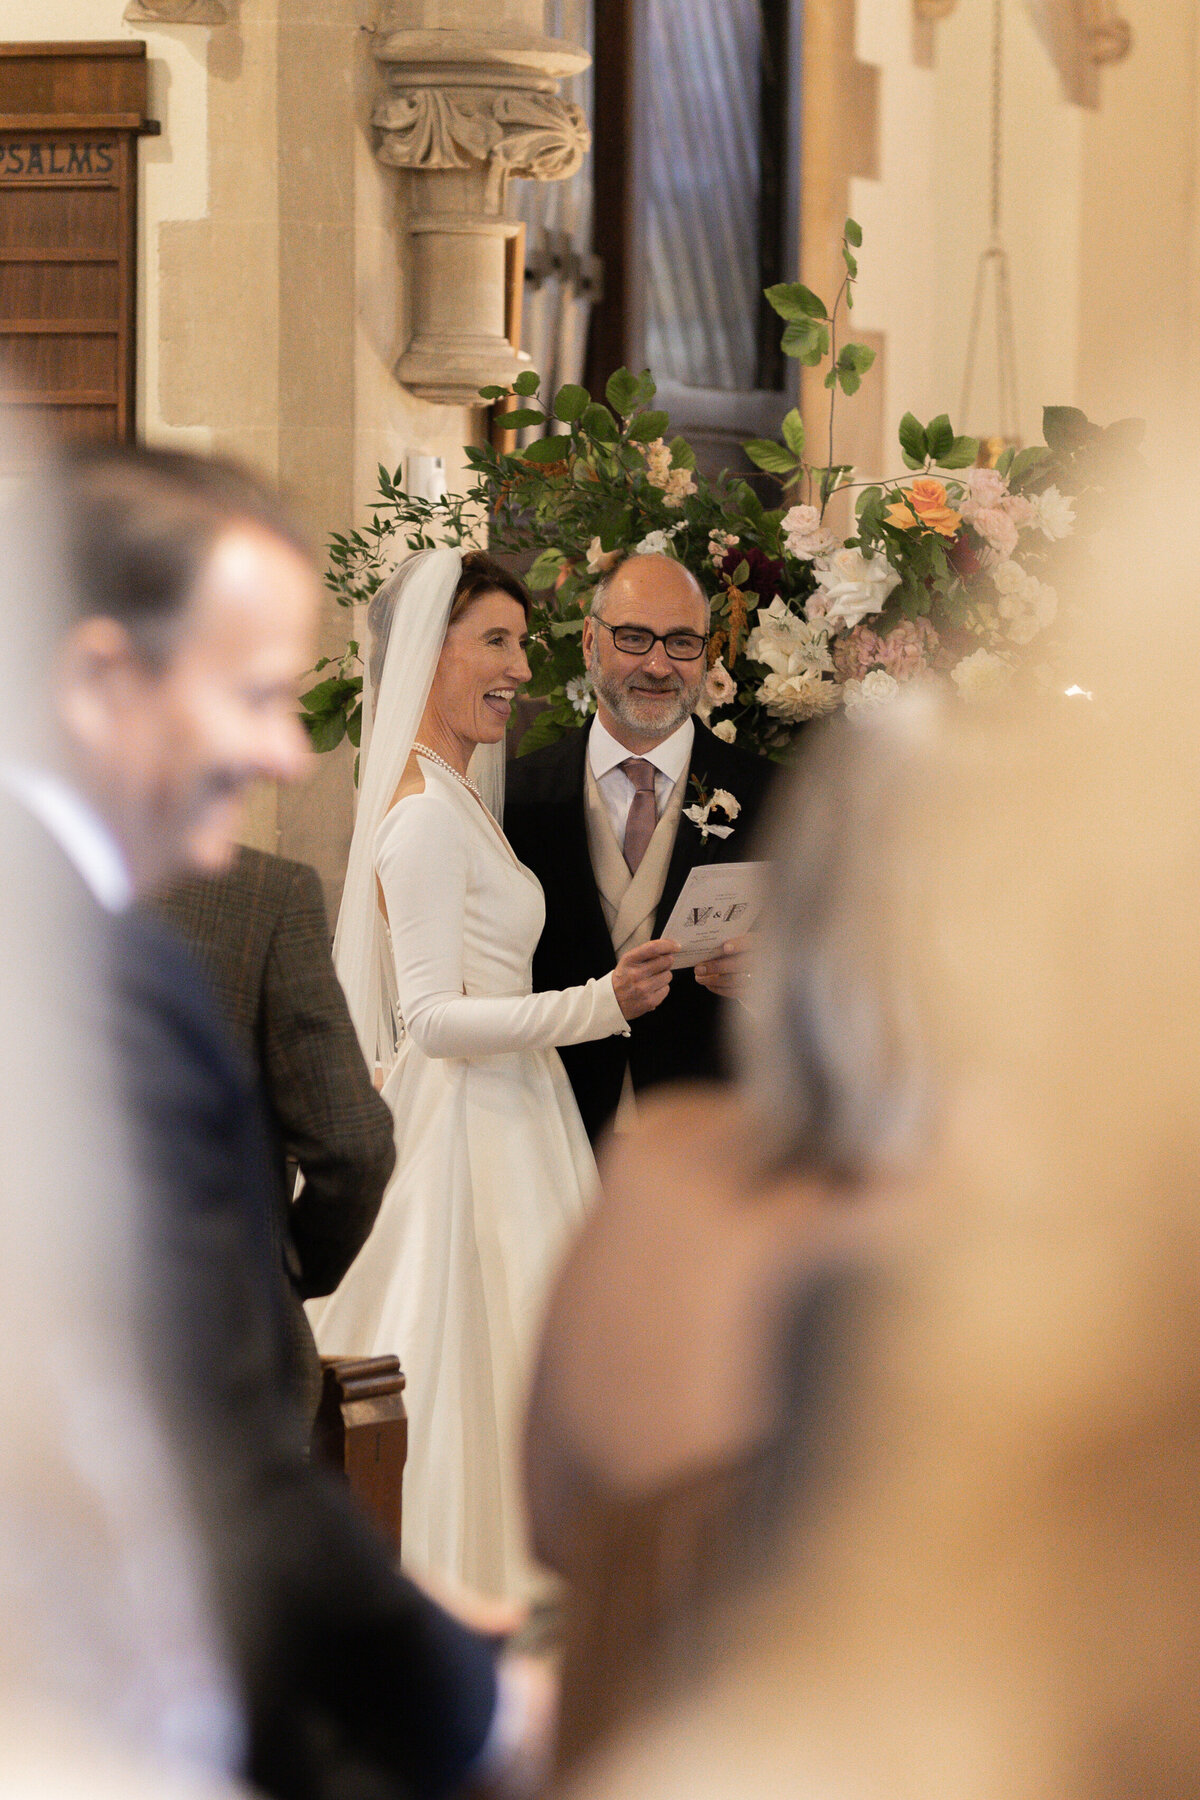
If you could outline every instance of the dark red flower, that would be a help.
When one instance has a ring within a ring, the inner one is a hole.
[[[950,545],[947,550],[947,558],[957,574],[964,580],[969,580],[980,572],[982,565],[980,554],[970,543],[965,533],[961,533]]]
[[[727,553],[721,566],[722,573],[730,579],[743,560],[749,565],[749,572],[742,584],[743,589],[753,591],[761,601],[769,601],[780,591],[784,574],[784,562],[772,558],[756,546],[736,546]]]

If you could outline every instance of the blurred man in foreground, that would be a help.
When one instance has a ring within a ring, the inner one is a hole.
[[[107,450],[81,453],[65,470],[69,546],[80,601],[57,646],[51,698],[61,740],[56,768],[9,765],[5,785],[57,845],[106,926],[115,970],[115,1041],[148,1194],[146,1306],[167,1409],[208,1537],[218,1598],[249,1717],[251,1777],[280,1796],[444,1794],[480,1768],[518,1767],[506,1754],[513,1720],[498,1701],[521,1685],[498,1686],[493,1649],[401,1580],[339,1486],[307,1463],[300,1420],[285,1398],[281,1314],[270,1244],[271,1168],[266,1132],[242,1071],[229,1054],[202,982],[183,950],[130,903],[185,868],[220,870],[228,861],[244,788],[257,779],[297,780],[309,754],[294,711],[297,683],[311,661],[319,588],[305,544],[275,497],[239,470],[179,454]]]

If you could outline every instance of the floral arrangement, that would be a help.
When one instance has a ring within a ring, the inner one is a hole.
[[[551,433],[510,454],[482,444],[466,451],[473,479],[465,492],[434,503],[412,497],[381,466],[377,503],[366,526],[332,540],[328,585],[347,606],[369,599],[404,545],[477,542],[484,522],[493,551],[533,557],[527,578],[535,597],[530,692],[546,703],[522,740],[522,752],[550,741],[588,716],[594,704],[579,642],[596,582],[628,551],[675,556],[694,573],[712,602],[712,635],[701,712],[720,737],[768,755],[783,756],[802,724],[837,708],[883,705],[908,682],[941,678],[967,701],[995,691],[1027,669],[1054,680],[1053,633],[1068,556],[1106,515],[1142,429],[1133,419],[1100,429],[1075,408],[1046,407],[1043,445],[1018,450],[956,434],[946,414],[924,424],[908,412],[898,427],[903,475],[866,484],[833,459],[834,403],[857,390],[874,357],[868,347],[838,340],[843,316],[852,306],[861,231],[847,219],[841,248],[846,272],[832,308],[800,282],[771,287],[766,297],[783,322],[783,351],[806,366],[822,366],[830,395],[827,461],[811,463],[798,410],[786,413],[780,442],[753,440],[744,446],[749,459],[779,486],[778,504],[770,507],[746,479],[705,480],[685,439],[671,436],[649,372],[616,371],[601,403],[571,383],[543,397],[537,374],[524,372],[511,389],[484,388],[482,398],[517,403],[502,419],[508,429],[549,426]],[[358,735],[360,679],[353,645],[332,674],[302,699],[316,748]],[[829,523],[829,502],[844,487],[855,491],[853,532],[839,538]]]

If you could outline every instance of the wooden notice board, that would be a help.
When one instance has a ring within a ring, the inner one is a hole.
[[[0,44],[0,400],[28,409],[57,436],[128,440],[134,435],[138,136],[159,129],[147,119],[147,66],[144,42]]]

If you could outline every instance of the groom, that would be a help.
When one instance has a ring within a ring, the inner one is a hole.
[[[606,974],[622,951],[660,936],[690,869],[705,862],[746,860],[752,853],[753,824],[770,777],[770,764],[726,744],[693,717],[707,674],[709,603],[694,575],[669,556],[634,554],[621,561],[599,585],[583,630],[583,652],[598,704],[592,724],[508,766],[505,831],[519,857],[537,875],[545,891],[547,922],[533,963],[534,990],[566,988]],[[677,972],[663,1005],[633,1022],[630,1034],[566,1048],[560,1052],[591,1139],[637,1094],[662,1082],[717,1073],[723,1004],[746,988],[744,945],[735,943],[705,965]],[[682,814],[699,799],[699,790],[730,792],[741,807],[729,838],[707,837]]]

